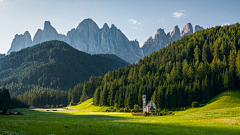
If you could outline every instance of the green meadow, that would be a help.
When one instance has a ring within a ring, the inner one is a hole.
[[[37,109],[33,111],[25,109],[16,109],[25,115],[0,115],[0,135],[11,134],[184,134],[182,135],[191,134],[220,134],[225,135],[240,134],[240,90],[235,90],[233,91],[227,91],[220,94],[211,100],[203,107],[195,108],[184,111],[178,111],[174,112],[175,115],[153,117],[149,116],[132,116],[131,113],[107,112],[100,112],[100,110],[105,108],[95,107],[91,104],[91,100],[80,105],[70,108],[76,110],[66,110],[58,109],[56,112],[52,109]],[[99,112],[93,112],[98,110]]]

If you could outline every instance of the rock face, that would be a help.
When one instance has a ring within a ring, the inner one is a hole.
[[[155,34],[154,38],[150,37],[144,44],[142,48],[144,56],[145,55],[147,55],[164,47],[166,47],[166,45],[170,43],[171,38],[170,37],[170,33],[166,35],[166,32],[165,34],[164,29],[161,29],[161,28],[157,30],[157,34]]]
[[[16,35],[13,41],[10,50],[8,51],[8,55],[11,52],[18,51],[21,49],[35,45],[47,41],[54,40],[58,40],[63,41],[69,44],[73,47],[81,51],[91,54],[114,54],[126,61],[130,63],[134,63],[145,56],[166,46],[170,43],[178,40],[185,36],[193,33],[191,22],[186,24],[181,32],[178,26],[175,26],[172,32],[165,33],[163,28],[158,29],[156,34],[155,34],[154,38],[150,37],[143,45],[140,49],[138,41],[134,40],[135,41],[130,41],[117,27],[112,24],[110,28],[106,22],[101,29],[92,19],[85,19],[75,28],[71,29],[66,35],[59,34],[49,21],[44,22],[44,30],[38,29],[32,41],[30,34],[27,32],[24,33],[24,35]],[[195,27],[195,31],[203,30],[203,28],[197,25]]]
[[[55,28],[52,27],[50,22],[49,21],[45,21],[44,25],[44,29],[43,30],[39,29],[37,31],[33,39],[33,45],[34,45],[47,41],[54,40],[58,40],[67,42],[67,37],[65,35],[59,34],[58,33]]]
[[[193,34],[193,29],[191,23],[187,23],[183,28],[183,30],[181,32],[181,37],[186,36],[192,34]]]
[[[201,31],[205,29],[204,28],[198,25],[196,25],[195,28],[195,32]]]
[[[76,29],[73,29],[67,33],[67,36],[69,44],[75,48],[82,51],[92,54],[114,54],[126,61],[131,63],[136,62],[141,58],[143,58],[143,56],[141,48],[139,47],[139,43],[136,41],[129,41],[127,37],[118,29],[112,24],[110,28],[109,27],[105,22],[104,27],[100,29],[94,21],[90,19],[85,19],[80,23]]]
[[[115,26],[112,24],[110,28],[105,22],[104,27],[100,29],[96,23],[91,19],[85,19],[75,28],[74,28],[67,33],[67,36],[58,33],[55,28],[52,27],[50,22],[46,21],[44,24],[44,30],[38,29],[33,39],[33,43],[31,40],[31,37],[26,39],[22,37],[30,37],[29,32],[27,35],[29,36],[16,35],[12,43],[11,49],[9,50],[8,54],[13,51],[18,51],[23,48],[41,43],[47,41],[54,40],[58,40],[63,41],[69,44],[73,47],[84,52],[91,54],[114,54],[126,61],[130,63],[137,62],[141,58],[143,58],[143,54],[138,42],[136,41],[129,41],[127,37]]]
[[[171,39],[172,41],[176,41],[180,39],[181,39],[180,30],[178,26],[175,26],[171,34]]]
[[[15,37],[12,42],[10,50],[9,49],[8,54],[12,53],[10,52],[15,52],[27,47],[31,47],[32,45],[32,41],[31,36],[27,30],[23,35],[21,33],[20,35],[16,34]]]
[[[170,33],[166,34],[165,33],[163,29],[159,29],[157,32],[157,33],[154,38],[150,37],[143,45],[142,48],[144,56],[148,55],[153,52],[163,48],[167,46],[170,43],[174,41],[176,41],[180,39],[185,36],[192,34],[193,34],[193,30],[192,25],[191,23],[187,23],[183,28],[183,29],[180,34],[180,30],[178,26],[175,26],[170,36]],[[203,28],[197,25],[195,28],[195,32],[196,30],[203,30]]]

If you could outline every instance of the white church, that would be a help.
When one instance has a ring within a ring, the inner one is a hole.
[[[151,113],[151,110],[155,111],[156,114],[157,112],[157,106],[156,105],[152,100],[148,102],[147,106],[146,103],[146,91],[144,90],[141,92],[143,93],[142,97],[143,103],[143,112]]]

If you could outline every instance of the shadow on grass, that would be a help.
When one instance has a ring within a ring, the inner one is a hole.
[[[203,122],[197,122],[190,120],[172,120],[176,116],[170,117],[150,117],[132,116],[128,114],[124,115],[118,114],[94,112],[93,113],[87,112],[70,111],[60,112],[56,111],[52,112],[48,111],[35,111],[23,110],[21,111],[26,114],[22,118],[28,119],[37,121],[31,124],[32,128],[26,127],[26,132],[30,134],[37,134],[35,133],[44,134],[99,134],[186,134],[239,134],[240,127],[237,125],[226,125],[217,123],[213,123],[209,122],[205,126]],[[34,125],[38,120],[41,121],[47,121],[44,123],[38,123]],[[53,124],[53,122],[58,120],[59,123]]]
[[[77,118],[85,118],[102,119],[119,119],[117,120],[133,119],[130,117],[124,117],[124,114],[130,116],[132,115],[129,113],[123,113],[122,112],[123,116],[115,116],[120,114],[118,113],[114,113],[98,112],[84,112],[72,110],[55,111],[50,111],[53,110],[55,109],[43,109],[44,111],[38,110],[24,110],[23,114],[24,112],[27,115],[40,115],[49,114],[44,116],[47,117],[60,117]],[[50,110],[48,111],[45,110]]]

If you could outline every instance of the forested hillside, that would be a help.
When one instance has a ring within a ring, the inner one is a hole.
[[[138,62],[137,64],[129,65],[123,68],[109,72],[102,78],[92,77],[89,82],[80,83],[72,90],[70,89],[67,95],[68,97],[68,101],[72,101],[76,102],[80,101],[84,101],[89,98],[93,97],[93,103],[96,105],[114,106],[118,108],[123,108],[130,109],[136,104],[142,107],[142,90],[146,89],[147,95],[147,101],[152,100],[157,104],[158,108],[175,108],[188,106],[194,101],[203,102],[203,103],[209,100],[220,92],[237,88],[240,89],[240,25],[238,22],[237,24],[223,27],[219,26],[201,31],[188,36],[186,36],[179,40],[170,44],[165,48],[151,54]]]
[[[18,52],[13,53],[2,58],[0,58],[0,88],[8,88],[11,96],[15,96],[22,95],[26,92],[29,93],[53,90],[67,90],[74,87],[77,83],[86,81],[92,76],[102,76],[106,73],[111,70],[117,69],[121,67],[125,67],[128,63],[114,55],[91,55],[77,50],[65,43],[60,41],[48,41],[33,47],[24,49]]]
[[[182,39],[172,43],[165,48],[151,54],[138,62],[138,64],[129,65],[123,69],[116,70],[108,73],[104,76],[102,83],[97,87],[93,97],[94,103],[96,105],[108,105],[120,107],[131,108],[136,104],[142,106],[142,90],[147,90],[147,100],[153,99],[153,101],[157,104],[158,108],[172,108],[183,107],[189,105],[194,101],[205,101],[210,99],[217,94],[223,91],[230,90],[236,88],[240,88],[240,26],[238,22],[237,24],[223,27],[219,26],[198,32],[183,38]]]
[[[0,58],[5,56],[5,54],[0,54]]]

